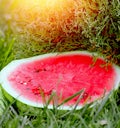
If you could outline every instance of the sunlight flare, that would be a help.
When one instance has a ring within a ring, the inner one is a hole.
[[[38,7],[37,6],[41,8],[45,8],[60,9],[62,7],[69,7],[73,5],[73,1],[75,0],[69,0],[71,1],[67,0],[16,0],[15,3],[17,5],[22,6],[20,7],[25,8],[36,7],[34,6]]]

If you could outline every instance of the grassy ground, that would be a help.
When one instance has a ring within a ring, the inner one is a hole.
[[[41,21],[40,17],[43,12],[37,8],[34,12],[30,10],[31,8],[24,9],[20,8],[18,2],[15,6],[14,0],[0,0],[0,70],[7,64],[14,59],[24,58],[45,53],[54,52],[58,52],[78,50],[84,50],[93,51],[97,52],[105,57],[108,62],[112,62],[118,65],[120,65],[120,26],[120,0],[109,0],[90,1],[84,1],[88,4],[82,3],[83,7],[81,7],[80,0],[76,0],[77,4],[75,10],[73,5],[71,8],[73,13],[70,12],[71,15],[69,15],[69,8],[64,14],[69,16],[64,18],[64,15],[58,13],[57,15],[63,18],[60,19],[57,17],[52,9],[48,13],[44,12],[45,17],[49,20],[45,20],[44,15]],[[3,109],[3,113],[0,117],[0,127],[3,128],[64,128],[120,128],[120,116],[119,95],[119,89],[111,93],[110,97],[106,97],[101,103],[97,103],[94,107],[90,108],[88,104],[82,110],[60,111],[56,109],[50,110],[46,108],[37,110],[37,111],[32,108],[25,112],[21,111],[17,108],[16,103],[11,104],[6,100],[1,99],[0,102],[1,108],[1,112]],[[43,23],[45,24],[44,31],[40,28]],[[56,19],[51,19],[51,12]],[[68,19],[72,19],[69,22]],[[34,112],[34,114],[30,112]]]

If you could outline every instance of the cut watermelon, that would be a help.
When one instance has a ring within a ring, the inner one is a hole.
[[[46,54],[25,59],[17,60],[14,61],[9,64],[1,71],[0,76],[0,82],[4,90],[10,95],[19,101],[28,105],[36,107],[42,107],[44,106],[44,102],[50,98],[54,91],[55,93],[55,97],[57,101],[56,101],[58,106],[67,99],[77,93],[80,95],[76,96],[61,106],[59,109],[70,109],[74,107],[78,101],[79,98],[80,100],[77,107],[78,109],[84,106],[85,103],[90,103],[96,100],[101,98],[106,95],[113,89],[118,88],[118,87],[120,80],[120,70],[117,66],[106,63],[104,59],[100,57],[97,57],[95,53],[81,52],[67,52],[65,53],[54,53]],[[53,106],[53,99],[48,106],[48,108],[52,108]],[[77,92],[81,91],[81,90],[83,90],[81,95]]]

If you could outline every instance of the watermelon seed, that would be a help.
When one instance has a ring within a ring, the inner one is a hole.
[[[44,67],[43,71],[47,71]]]
[[[32,92],[35,94],[33,95],[39,95],[40,93],[39,89],[38,88],[34,88],[33,90],[32,88]]]
[[[36,68],[35,73],[38,73],[43,70],[41,69],[37,69]]]
[[[35,73],[38,73],[42,71],[48,71],[44,68],[42,69],[37,69],[36,68]]]

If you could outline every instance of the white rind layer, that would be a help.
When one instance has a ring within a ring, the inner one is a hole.
[[[19,66],[20,66],[20,65],[25,63],[25,64],[33,61],[40,60],[50,57],[66,55],[71,55],[78,54],[82,55],[81,54],[93,56],[97,56],[97,54],[96,53],[92,53],[84,51],[74,51],[76,52],[71,52],[57,53],[53,53],[45,54],[29,58],[17,60],[15,60],[10,63],[5,67],[1,70],[0,75],[0,83],[2,86],[2,87],[6,92],[19,101],[21,101],[21,102],[34,107],[43,107],[45,106],[41,103],[31,101],[25,98],[20,94],[17,93],[19,92],[15,92],[15,91],[11,86],[7,86],[10,84],[7,78],[8,78],[8,77],[11,73],[12,72]],[[114,65],[113,66],[117,74],[115,82],[114,89],[117,89],[119,87],[120,81],[120,68],[118,66]],[[65,110],[70,110],[75,107],[73,106],[71,106],[63,105],[58,108],[58,109]],[[84,106],[81,105],[77,106],[77,109],[79,109],[83,107]],[[53,107],[53,105],[48,105],[48,108],[52,109]],[[98,57],[103,59],[103,58],[98,56]]]

